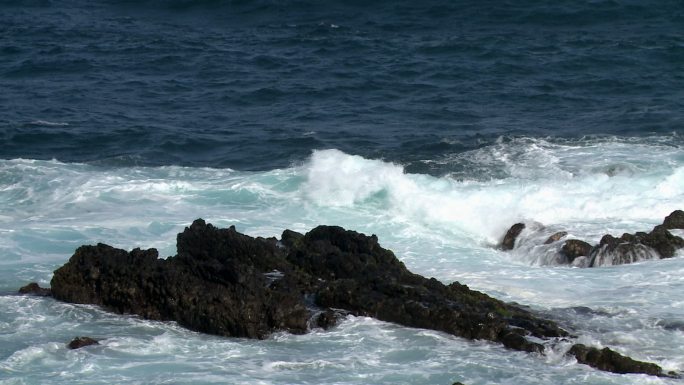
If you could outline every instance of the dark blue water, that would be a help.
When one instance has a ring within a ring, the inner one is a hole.
[[[0,158],[32,158],[120,165],[178,165],[228,167],[243,170],[262,170],[286,166],[305,159],[313,149],[336,148],[348,153],[403,163],[408,171],[440,174],[449,171],[420,161],[489,145],[498,138],[526,136],[573,139],[588,135],[631,136],[666,135],[684,132],[684,1],[601,1],[284,1],[152,0],[148,1],[8,0],[0,2]]]

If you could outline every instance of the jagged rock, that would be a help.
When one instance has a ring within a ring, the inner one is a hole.
[[[515,241],[525,227],[525,223],[516,223],[508,230],[500,246],[502,250],[512,250],[514,247]]]
[[[684,239],[671,233],[669,229],[684,228],[684,210],[675,210],[665,218],[663,224],[657,226],[650,232],[637,232],[633,234],[624,233],[619,239],[611,235],[604,235],[597,246],[593,246],[586,242],[573,239],[565,241],[561,249],[560,253],[568,263],[572,263],[577,266],[592,267],[633,263],[642,260],[668,258],[673,257],[678,249],[684,248]],[[512,249],[516,239],[525,227],[524,223],[517,223],[508,230],[501,245],[501,249],[506,250]],[[568,234],[564,230],[550,236],[543,244],[550,244],[559,240]]]
[[[589,256],[593,248],[589,243],[580,240],[572,239],[565,242],[561,249],[561,253],[567,258],[570,263],[575,259],[582,256]]]
[[[20,288],[18,292],[25,295],[44,296],[51,296],[51,289],[47,288],[41,288],[37,283],[33,282],[27,285]]]
[[[284,232],[281,240],[254,238],[238,233],[234,228],[218,229],[197,219],[177,237],[177,256],[159,260],[156,249],[124,251],[102,244],[80,247],[65,265],[56,270],[52,282],[53,296],[58,300],[99,305],[114,312],[136,314],[148,319],[173,320],[192,330],[227,336],[262,338],[275,331],[305,332],[309,326],[330,327],[336,322],[338,312],[372,317],[406,326],[438,330],[466,338],[494,341],[512,349],[531,352],[543,352],[543,346],[526,336],[542,339],[565,337],[569,334],[551,321],[540,318],[519,306],[504,303],[456,282],[449,285],[412,273],[388,250],[381,247],[376,236],[368,236],[336,226],[320,226],[303,235],[289,231]]]
[[[565,231],[562,231],[555,233],[550,236],[547,239],[544,243],[545,244],[550,244],[554,242],[556,242],[565,237],[568,233]]]
[[[591,266],[597,266],[632,263],[641,260],[657,258],[668,258],[673,257],[677,249],[684,247],[684,240],[677,236],[672,235],[662,224],[654,228],[650,233],[640,232],[633,234],[623,234],[620,238],[616,238],[610,235],[605,235],[593,252]]]
[[[628,357],[622,355],[608,348],[600,349],[592,347],[588,347],[582,344],[577,344],[572,346],[568,353],[576,358],[579,363],[585,364],[601,370],[617,373],[641,373],[658,376],[672,377],[674,374],[664,374],[661,367],[655,364],[634,360]]]
[[[76,337],[67,345],[69,349],[78,349],[86,346],[95,345],[99,345],[98,341],[89,337]]]
[[[675,210],[669,215],[664,219],[663,226],[667,229],[684,229],[684,211],[680,210]]]

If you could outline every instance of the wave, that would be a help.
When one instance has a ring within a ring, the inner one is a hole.
[[[223,169],[170,166],[156,167],[121,167],[17,159],[0,161],[0,203],[3,207],[0,227],[20,231],[13,239],[29,251],[69,252],[80,243],[91,240],[112,242],[123,247],[144,240],[172,255],[174,234],[197,216],[222,225],[237,224],[242,230],[254,235],[277,236],[284,227],[305,231],[319,224],[336,224],[379,235],[391,242],[410,236],[416,236],[450,245],[464,245],[471,248],[489,248],[498,243],[509,226],[517,222],[539,223],[537,232],[522,233],[520,246],[511,255],[530,264],[552,264],[554,249],[534,249],[530,246],[553,231],[567,230],[574,237],[596,243],[603,234],[649,230],[684,201],[684,149],[663,142],[638,140],[590,140],[565,144],[540,139],[506,140],[448,159],[464,169],[457,177],[407,173],[400,164],[348,154],[334,149],[314,151],[308,160],[292,167],[262,172],[247,172]]]

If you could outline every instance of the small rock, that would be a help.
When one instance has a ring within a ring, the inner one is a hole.
[[[525,223],[516,223],[508,230],[500,246],[502,250],[512,250],[514,247],[515,241],[525,227]]]
[[[675,210],[669,215],[664,219],[663,225],[668,229],[684,229],[684,211],[680,210]]]
[[[76,337],[68,344],[68,348],[73,350],[74,349],[78,349],[86,346],[95,345],[99,345],[98,341],[89,337]]]
[[[593,248],[589,243],[580,240],[572,239],[571,240],[567,240],[561,249],[561,253],[568,258],[568,262],[572,263],[575,258],[583,256],[588,256]]]
[[[316,326],[327,330],[333,327],[337,324],[338,318],[334,311],[327,309],[318,315],[316,319]]]
[[[574,344],[568,353],[576,358],[578,362],[602,370],[617,373],[641,373],[658,376],[670,376],[670,374],[663,374],[661,367],[656,364],[638,361],[622,355],[608,348],[600,349],[592,347],[588,347],[582,344]]]
[[[37,283],[33,282],[27,285],[20,288],[19,291],[20,294],[39,296],[51,296],[51,289],[47,288],[41,288]]]
[[[560,231],[550,236],[544,243],[545,244],[550,244],[554,242],[556,242],[564,237],[568,234],[566,231]]]

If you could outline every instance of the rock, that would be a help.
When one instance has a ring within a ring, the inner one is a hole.
[[[586,242],[580,240],[572,239],[565,242],[561,249],[561,253],[567,258],[569,263],[570,263],[578,257],[585,256],[589,256],[593,248],[593,246]]]
[[[556,242],[565,237],[568,233],[565,231],[561,231],[556,233],[555,233],[548,238],[544,243],[545,244],[550,244],[554,242]]]
[[[500,248],[503,250],[512,250],[514,247],[515,241],[525,227],[525,223],[516,223],[509,229],[504,237],[503,241],[501,243]]]
[[[89,337],[76,337],[67,345],[69,349],[78,349],[86,346],[95,345],[99,345],[98,341]]]
[[[637,233],[637,237],[636,241],[652,248],[658,252],[662,258],[669,258],[673,257],[677,249],[684,247],[684,241],[681,237],[675,236],[668,231],[666,226],[662,225],[656,227],[648,234]]]
[[[592,253],[592,259],[590,266],[596,266],[611,265],[631,263],[642,260],[664,258],[669,258],[675,255],[676,250],[684,247],[684,240],[680,237],[672,235],[663,224],[654,228],[650,233],[640,232],[633,234],[624,233],[620,238],[616,238],[610,235],[605,235]]]
[[[684,211],[680,210],[675,210],[669,215],[664,219],[663,226],[667,229],[684,229]]]
[[[572,346],[568,353],[576,358],[579,363],[585,364],[601,370],[617,373],[640,373],[658,376],[672,377],[672,374],[664,374],[661,367],[655,364],[637,361],[622,355],[608,348],[600,349],[592,347],[588,347],[582,344],[577,344]]]
[[[27,285],[20,288],[18,292],[25,295],[44,296],[51,296],[51,289],[47,288],[41,288],[37,283],[33,282]]]
[[[334,226],[319,226],[304,235],[288,231],[284,232],[282,240],[254,238],[239,233],[233,228],[219,229],[199,219],[177,236],[177,256],[159,260],[156,249],[126,251],[102,244],[79,247],[67,263],[56,270],[51,283],[53,296],[59,300],[75,303],[95,304],[114,312],[132,314],[155,320],[172,320],[191,330],[226,336],[263,338],[276,331],[305,333],[310,325],[326,328],[334,325],[340,313],[372,317],[406,326],[436,330],[466,338],[488,340],[516,350],[541,353],[544,347],[536,341],[569,336],[552,321],[540,318],[519,306],[505,303],[456,282],[449,285],[412,273],[388,250],[381,247],[376,236],[369,236]]]

